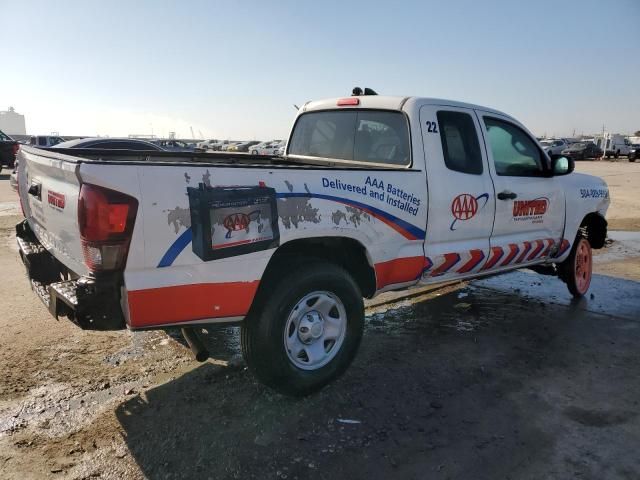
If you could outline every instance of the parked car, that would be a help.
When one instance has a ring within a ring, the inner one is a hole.
[[[150,142],[162,148],[163,150],[170,151],[192,152],[195,150],[194,147],[181,140],[170,139],[164,140],[157,140]]]
[[[253,156],[228,158],[223,152],[193,163],[192,153],[173,153],[172,163],[151,154],[138,161],[114,151],[77,155],[71,150],[20,148],[18,177],[20,196],[26,219],[15,228],[21,256],[40,296],[54,316],[66,316],[84,329],[162,329],[179,326],[200,361],[209,356],[194,330],[208,324],[240,323],[242,352],[251,371],[264,383],[288,395],[304,395],[316,391],[344,372],[357,352],[364,326],[363,298],[420,284],[436,284],[496,274],[524,267],[559,275],[576,298],[589,290],[592,270],[592,248],[603,248],[607,231],[608,186],[601,178],[573,172],[573,160],[558,156],[548,158],[530,132],[514,118],[495,110],[452,101],[425,98],[364,95],[309,102],[298,113],[283,158],[257,166]],[[176,211],[188,220],[178,221]]]
[[[567,148],[562,151],[561,154],[570,158],[574,160],[583,160],[590,159],[601,158],[603,154],[602,150],[595,145],[594,143],[590,142],[581,142],[572,144]]]
[[[560,154],[565,149],[569,148],[570,144],[566,140],[562,139],[547,139],[540,141],[540,143],[546,153],[550,155]]]
[[[211,140],[207,140],[197,143],[195,149],[197,151],[206,151],[212,149],[213,149],[212,146],[220,143],[220,141],[216,139],[209,139]]]
[[[40,135],[36,136],[31,136],[26,144],[40,148],[48,148],[53,147],[57,145],[66,141],[65,139],[59,136],[49,135]]]
[[[628,158],[629,162],[634,162],[638,159],[640,158],[640,144],[632,144],[629,149]]]
[[[16,157],[18,151],[20,146],[18,142],[11,137],[0,130],[0,173],[4,165],[9,168],[13,168]]]
[[[234,150],[232,151],[243,152],[247,152],[254,146],[260,143],[259,141],[250,141],[246,142],[243,142],[236,144]]]
[[[219,149],[219,151],[235,151],[237,143],[243,143],[239,141],[227,141],[221,145]]]
[[[251,153],[255,155],[269,155],[267,156],[275,155],[277,151],[282,145],[282,140],[273,140],[269,142],[263,142],[259,144],[255,145],[251,148]]]
[[[109,150],[113,149],[124,150],[137,150],[142,151],[146,150],[153,151],[164,151],[164,149],[157,145],[146,140],[127,138],[105,138],[100,137],[96,138],[86,138],[67,141],[56,145],[56,148],[92,149],[102,149]]]
[[[18,162],[17,158],[14,164],[14,166],[9,178],[9,183],[11,188],[15,191],[17,191],[18,187],[17,178]]]

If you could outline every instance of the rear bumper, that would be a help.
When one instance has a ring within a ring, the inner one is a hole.
[[[16,225],[16,235],[20,256],[25,266],[32,289],[47,307],[52,315],[57,319],[63,315],[84,330],[118,330],[126,328],[125,322],[120,303],[120,295],[121,275],[117,274],[96,278],[76,275],[68,269],[43,247],[31,230],[26,220]]]

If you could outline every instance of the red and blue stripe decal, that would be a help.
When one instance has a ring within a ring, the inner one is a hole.
[[[568,250],[570,246],[570,242],[566,239],[563,239],[561,243],[561,244],[560,248],[558,252],[555,256],[556,258],[560,257]]]
[[[289,198],[315,198],[337,202],[349,206],[357,208],[367,213],[385,223],[409,240],[423,240],[425,237],[425,230],[420,228],[393,215],[370,205],[342,197],[333,196],[329,195],[312,193],[277,193],[275,197],[284,199]]]
[[[496,264],[504,255],[504,250],[500,247],[492,247],[490,257],[487,262],[483,267],[482,270],[487,270],[493,268]]]

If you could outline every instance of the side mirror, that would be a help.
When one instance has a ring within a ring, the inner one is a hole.
[[[556,154],[551,156],[551,169],[554,176],[566,175],[574,171],[575,167],[575,163],[574,160],[561,155]]]

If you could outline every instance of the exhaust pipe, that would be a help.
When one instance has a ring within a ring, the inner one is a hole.
[[[209,353],[198,333],[196,329],[192,328],[182,328],[181,331],[184,338],[189,346],[195,357],[198,362],[203,362],[209,358]]]

